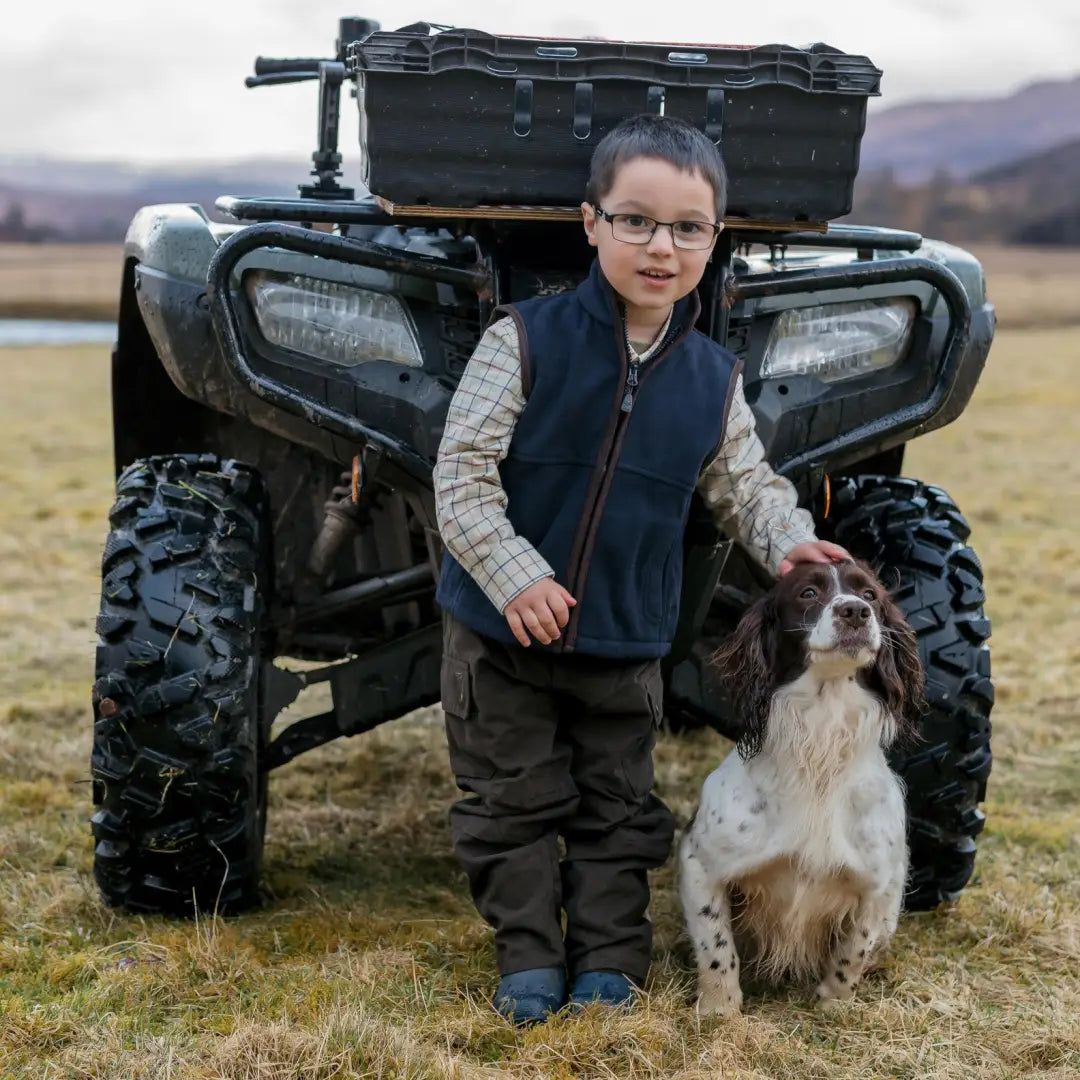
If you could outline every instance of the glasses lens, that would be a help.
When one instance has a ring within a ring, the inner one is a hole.
[[[629,243],[642,244],[648,243],[656,227],[656,222],[649,218],[635,214],[616,214],[611,219],[613,235],[616,239]]]
[[[680,247],[688,249],[703,249],[709,247],[712,241],[715,231],[711,224],[694,221],[681,221],[675,223],[671,230],[675,244]]]

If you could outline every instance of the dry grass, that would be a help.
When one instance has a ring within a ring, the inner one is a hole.
[[[690,1009],[691,977],[669,865],[654,880],[655,965],[645,1006],[631,1015],[561,1019],[523,1034],[506,1027],[489,1010],[493,953],[449,850],[445,811],[454,794],[437,717],[432,710],[304,756],[272,776],[264,910],[235,919],[180,922],[123,915],[103,909],[93,889],[88,825],[89,700],[100,551],[112,480],[105,349],[0,350],[0,904],[0,1077],[268,1079],[366,1077],[521,1078],[830,1078],[1072,1078],[1080,1073],[1080,726],[1080,555],[1080,465],[1073,456],[1080,391],[1075,369],[1080,333],[1001,333],[975,400],[960,422],[912,446],[909,472],[948,487],[969,514],[988,578],[999,703],[994,715],[996,760],[975,881],[954,907],[904,918],[891,952],[852,1005],[836,1016],[816,1013],[800,987],[749,997],[743,1018],[699,1024]],[[662,739],[657,755],[660,792],[685,822],[702,779],[727,747],[717,736]]]
[[[114,320],[117,314],[120,292],[122,261],[122,246],[117,244],[39,244],[0,243],[0,317]]]
[[[1080,248],[1031,248],[972,243],[968,248],[980,261],[987,276],[989,297],[996,306],[1000,328],[1043,329],[1080,324]]]
[[[115,318],[119,296],[122,249],[117,244],[0,244],[0,317]],[[1055,327],[1080,324],[1080,249],[1024,248],[974,244],[969,247],[982,262],[990,281],[990,295],[997,308],[1001,328]]]

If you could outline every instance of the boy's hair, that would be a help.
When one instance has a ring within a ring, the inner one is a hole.
[[[621,121],[603,137],[593,152],[585,200],[595,205],[612,189],[619,166],[632,159],[649,157],[662,159],[686,172],[698,172],[714,190],[717,220],[722,220],[727,204],[727,174],[719,149],[698,129],[682,119],[654,114],[640,114]]]

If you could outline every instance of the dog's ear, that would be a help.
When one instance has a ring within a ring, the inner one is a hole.
[[[779,613],[774,595],[770,593],[754,603],[744,614],[735,631],[714,655],[714,662],[731,698],[738,718],[742,724],[736,746],[742,757],[749,758],[761,749],[776,681],[776,667],[780,636]]]
[[[916,636],[895,603],[887,595],[882,598],[882,645],[870,674],[870,685],[881,697],[897,724],[897,741],[902,745],[912,745],[919,740],[919,719],[925,710],[924,691],[924,672],[919,656]]]

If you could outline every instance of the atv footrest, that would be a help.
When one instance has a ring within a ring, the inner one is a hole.
[[[441,624],[435,622],[348,662],[307,674],[306,681],[330,681],[333,703],[333,710],[293,723],[269,745],[262,761],[264,768],[270,770],[290,761],[300,754],[341,736],[358,734],[424,706],[433,704],[440,699]],[[317,680],[311,677],[314,673],[322,677]]]

